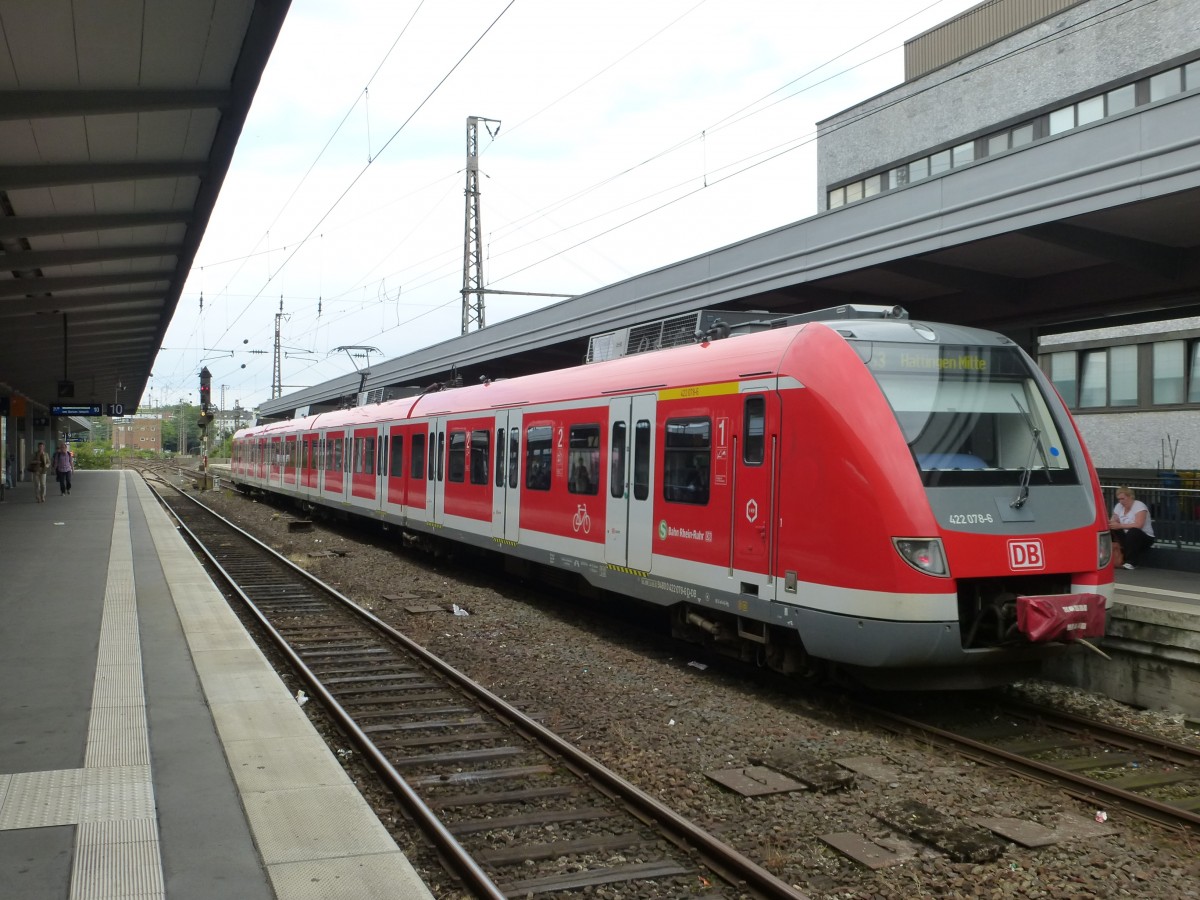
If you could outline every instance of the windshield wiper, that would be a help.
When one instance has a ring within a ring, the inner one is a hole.
[[[1026,463],[1022,473],[1017,497],[1010,503],[1010,507],[1016,509],[1022,508],[1028,498],[1032,467],[1035,452],[1040,452],[1048,483],[1051,479],[1049,461],[1040,439],[1041,429],[1037,427],[1028,411],[1024,408],[1015,394],[1010,394],[1021,414],[1031,434],[1032,440]]]

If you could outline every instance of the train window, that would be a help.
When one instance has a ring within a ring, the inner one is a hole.
[[[440,483],[444,478],[444,471],[446,459],[446,435],[444,431],[438,431],[438,438],[437,469],[437,479]]]
[[[711,458],[711,420],[707,418],[669,419],[665,424],[663,489],[664,500],[697,504],[707,504],[709,499],[709,477]]]
[[[355,438],[354,449],[353,471],[357,474],[373,475],[375,458],[375,437]]]
[[[596,495],[599,490],[600,450],[600,426],[595,424],[572,426],[569,430],[569,472],[568,489],[570,493],[590,495]]]
[[[428,469],[427,476],[429,481],[433,481],[435,477],[435,459],[437,455],[435,432],[430,431],[428,441]]]
[[[515,490],[519,485],[519,430],[515,428],[510,430],[509,442],[508,465],[508,487]]]
[[[403,477],[403,435],[397,434],[392,436],[391,441],[391,461],[390,474],[394,477]]]
[[[746,397],[744,408],[743,437],[743,462],[749,465],[760,465],[764,462],[765,442],[765,398],[761,396]]]
[[[1024,355],[1012,347],[896,344],[861,342],[856,349],[881,387],[927,486],[1072,484],[1078,482],[1052,410],[1057,399],[1043,393]]]
[[[488,467],[490,455],[490,430],[476,430],[471,432],[469,457],[470,479],[471,484],[484,485],[488,484]]]
[[[465,431],[461,430],[450,431],[447,471],[447,480],[456,483],[464,482],[467,435]]]
[[[381,437],[378,441],[379,458],[376,470],[380,475],[385,475],[388,470],[387,462],[388,452],[388,443],[385,437]]]
[[[536,490],[549,490],[551,485],[552,445],[552,426],[536,426],[526,429],[526,473],[525,484],[526,488]]]
[[[332,451],[329,461],[331,470],[341,470],[343,464],[342,460],[343,450],[343,439],[339,437],[332,440]]]
[[[627,424],[623,421],[613,422],[610,455],[610,493],[612,497],[619,499],[625,495],[626,456],[626,442]]]
[[[649,497],[651,442],[651,423],[644,419],[636,421],[634,439],[633,482],[634,496],[635,500],[644,501]]]
[[[422,433],[413,434],[411,453],[411,465],[410,474],[412,478],[419,479],[423,476],[425,465],[426,435]]]
[[[495,487],[503,487],[504,483],[504,455],[505,451],[504,428],[498,428],[496,432],[495,476]]]

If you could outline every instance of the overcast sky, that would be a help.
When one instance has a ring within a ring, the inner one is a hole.
[[[849,0],[831,4],[785,0],[454,0],[293,0],[142,403],[197,402],[198,370],[206,365],[213,374],[213,402],[252,408],[271,397],[275,319],[281,308],[282,379],[285,394],[460,335],[467,116],[500,120],[480,131],[481,209],[485,285],[499,290],[581,294],[812,215],[816,212],[815,123],[902,81],[904,41],[974,5],[973,0]],[[558,301],[548,298],[489,295],[485,320],[492,324]],[[378,348],[364,359],[336,349],[345,345]]]

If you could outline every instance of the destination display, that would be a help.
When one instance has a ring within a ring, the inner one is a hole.
[[[102,407],[99,403],[90,405],[55,405],[51,407],[51,413],[55,416],[98,416],[102,415]]]

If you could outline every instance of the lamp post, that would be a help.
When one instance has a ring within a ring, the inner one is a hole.
[[[177,454],[182,457],[186,455],[187,443],[185,427],[184,410],[185,399],[181,397],[179,403],[180,403],[179,412],[179,425],[177,437]]]

